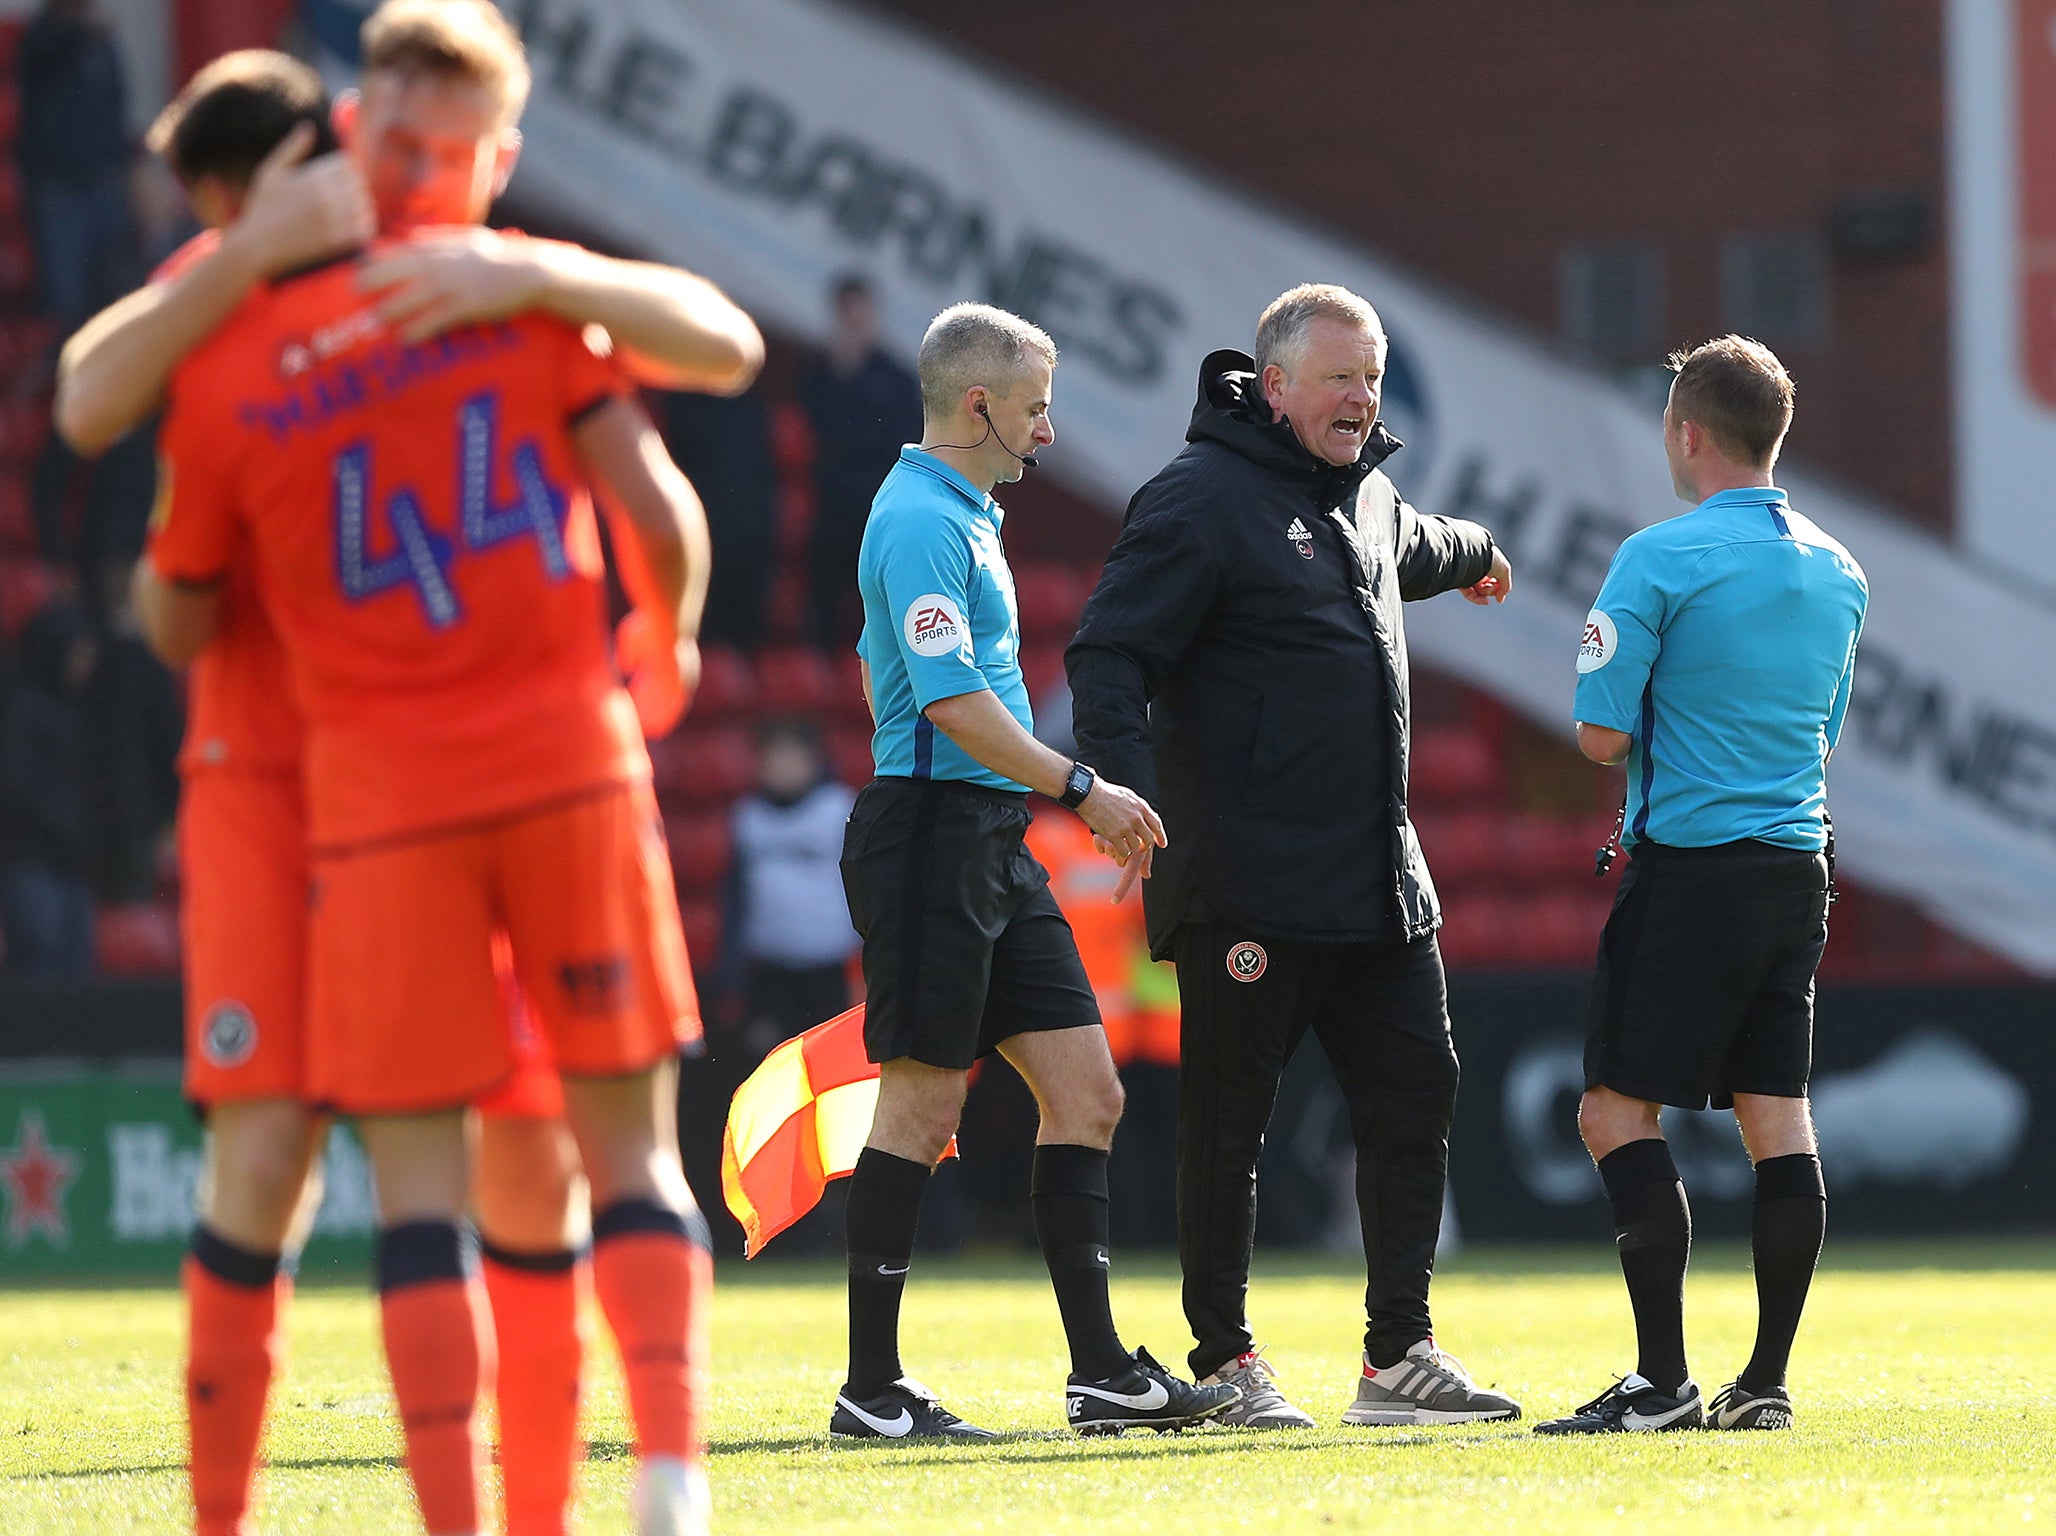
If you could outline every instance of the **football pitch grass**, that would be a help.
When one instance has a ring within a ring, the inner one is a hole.
[[[1634,1362],[1625,1297],[1606,1250],[1471,1250],[1444,1267],[1435,1295],[1445,1345],[1525,1405],[1523,1424],[1432,1429],[1347,1430],[1338,1423],[1356,1374],[1361,1272],[1329,1259],[1259,1254],[1252,1310],[1286,1389],[1322,1422],[1313,1432],[1204,1431],[1081,1441],[1062,1431],[1063,1358],[1052,1298],[1032,1259],[919,1262],[906,1306],[906,1364],[967,1418],[1006,1433],[998,1444],[830,1444],[824,1428],[842,1366],[843,1295],[834,1265],[723,1266],[716,1309],[716,1385],[708,1418],[718,1531],[774,1533],[1377,1531],[1584,1533],[1596,1531],[1989,1532],[2056,1527],[2056,1242],[1888,1245],[1832,1241],[1793,1363],[1797,1432],[1541,1439],[1528,1424],[1574,1408]],[[166,1288],[0,1289],[0,1532],[13,1536],[184,1529],[178,1293]],[[266,1533],[403,1533],[419,1529],[400,1465],[369,1297],[351,1286],[307,1285],[296,1300],[290,1372],[275,1395],[261,1512]],[[1707,1245],[1696,1254],[1687,1310],[1695,1372],[1710,1396],[1748,1353],[1754,1294],[1740,1247]],[[618,1382],[604,1348],[588,1415],[581,1528],[592,1536],[626,1532],[630,1456]],[[1115,1297],[1126,1338],[1179,1365],[1186,1342],[1171,1263],[1152,1257],[1118,1265]]]

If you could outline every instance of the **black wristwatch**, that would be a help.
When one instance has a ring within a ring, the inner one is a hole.
[[[1077,809],[1090,794],[1096,781],[1096,777],[1092,769],[1081,762],[1074,761],[1065,782],[1065,786],[1058,803],[1068,809]]]

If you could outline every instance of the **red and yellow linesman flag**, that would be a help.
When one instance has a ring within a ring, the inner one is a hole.
[[[746,1257],[757,1257],[766,1244],[816,1206],[829,1181],[851,1174],[870,1132],[878,1091],[878,1067],[867,1059],[863,1038],[864,1009],[861,1004],[775,1047],[733,1095],[723,1140],[722,1177],[725,1205],[745,1229]],[[957,1154],[953,1138],[943,1156]]]

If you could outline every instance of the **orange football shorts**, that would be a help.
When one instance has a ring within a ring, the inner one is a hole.
[[[511,1080],[518,1054],[492,952],[496,934],[505,931],[522,995],[556,1070],[567,1076],[615,1076],[648,1069],[701,1033],[663,831],[648,784],[611,785],[569,800],[479,826],[315,855],[310,954],[309,1097],[349,1113],[411,1113],[470,1104]]]
[[[205,772],[189,776],[182,788],[177,822],[183,947],[186,1097],[198,1104],[300,1096],[304,1085],[304,998],[307,946],[307,873],[303,800],[298,776]]]

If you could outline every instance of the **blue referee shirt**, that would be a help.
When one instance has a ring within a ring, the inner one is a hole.
[[[1632,734],[1624,842],[1706,847],[1746,839],[1814,851],[1825,846],[1825,761],[1841,732],[1869,589],[1861,568],[1843,546],[1789,506],[1781,490],[1750,488],[1718,492],[1690,512],[1636,532],[1619,548],[1587,623],[1579,654],[1575,718]]]
[[[1033,731],[1033,716],[1019,661],[1020,633],[1014,584],[1001,542],[1002,508],[936,456],[909,445],[879,487],[862,539],[857,568],[866,621],[857,649],[869,668],[876,723],[872,751],[878,775],[956,780],[1015,792],[1027,787],[994,772],[971,757],[935,728],[922,711],[937,700],[990,688],[1025,730]]]

